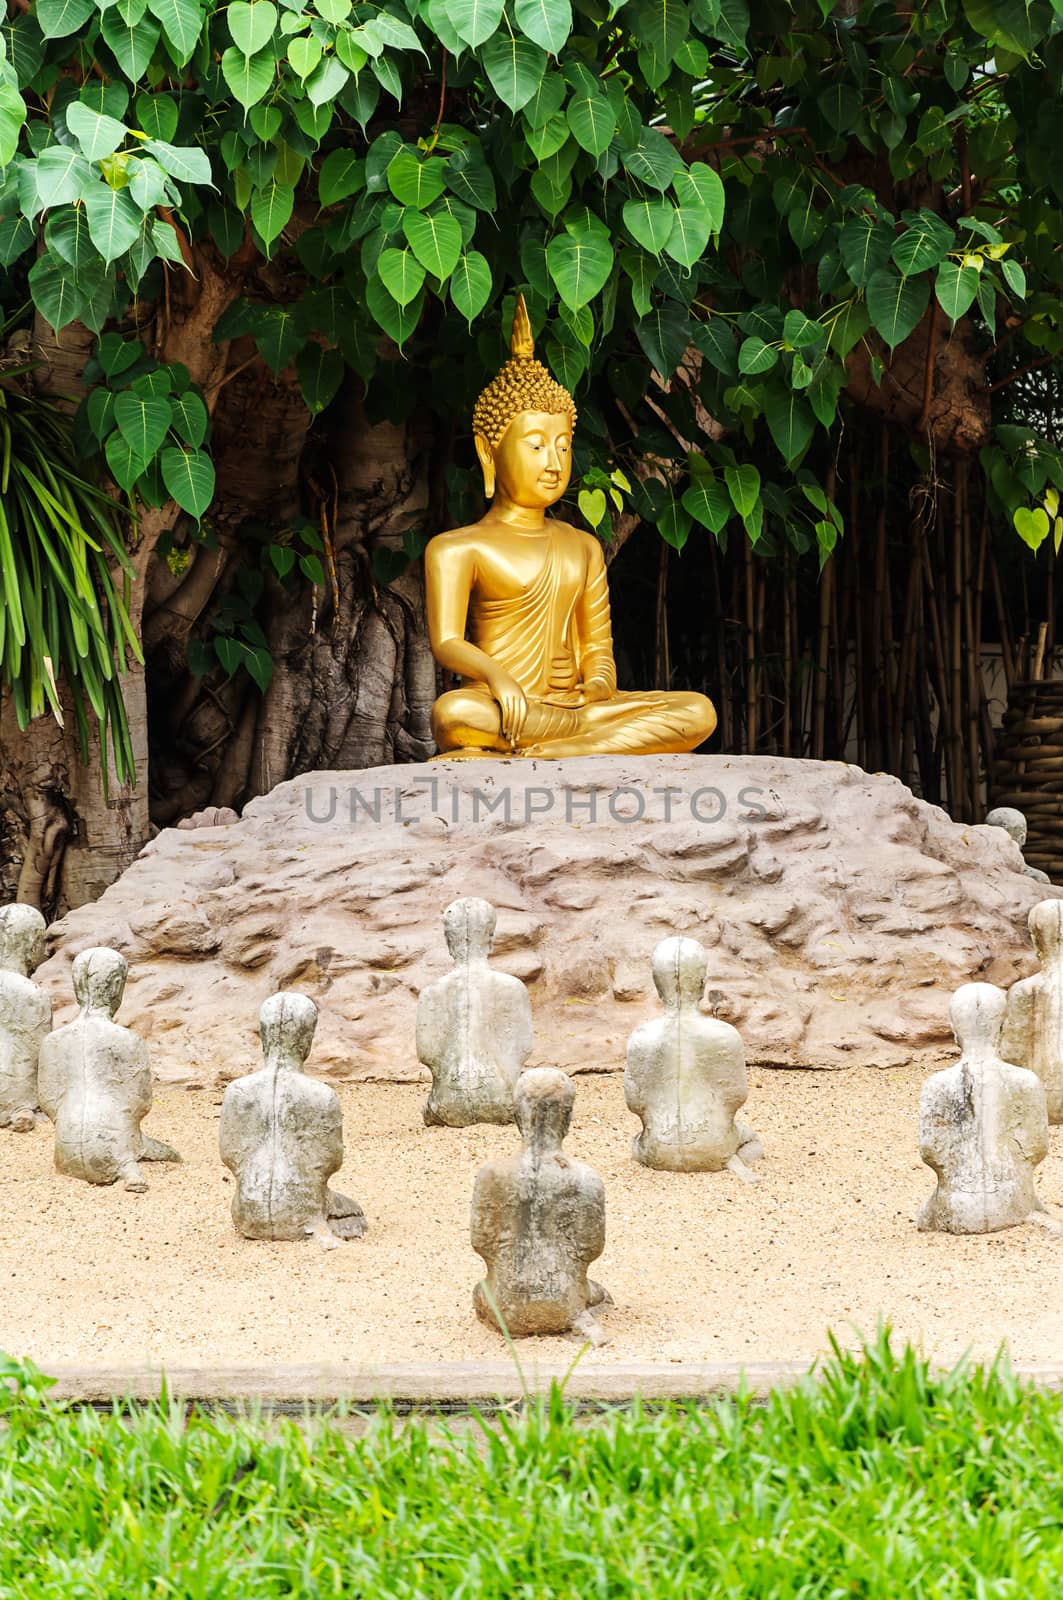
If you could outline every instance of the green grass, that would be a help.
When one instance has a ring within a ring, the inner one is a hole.
[[[266,1596],[554,1600],[636,1596],[664,1600],[867,1596],[927,1600],[943,1597],[1058,1597],[1063,1591],[1063,1398],[1021,1385],[1004,1367],[935,1375],[909,1350],[894,1358],[883,1332],[858,1358],[836,1351],[817,1379],[759,1406],[747,1399],[710,1406],[618,1409],[592,1419],[574,1412],[560,1394],[520,1415],[451,1430],[380,1416],[363,1439],[325,1422],[239,1421],[157,1405],[122,1416],[52,1406],[33,1368],[8,1362],[0,1446],[0,1596],[45,1599],[259,1600]]]

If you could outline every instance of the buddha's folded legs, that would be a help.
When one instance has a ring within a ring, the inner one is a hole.
[[[441,752],[477,750],[534,756],[547,759],[601,753],[683,753],[693,750],[711,735],[717,723],[712,701],[697,692],[619,692],[610,699],[575,708],[553,706],[540,701],[530,701],[518,751],[513,752],[501,731],[499,707],[486,690],[475,684],[441,695],[433,709],[433,732]]]

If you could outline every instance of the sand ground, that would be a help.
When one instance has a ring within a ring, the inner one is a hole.
[[[145,1128],[183,1152],[183,1166],[150,1166],[147,1195],[89,1186],[54,1174],[48,1125],[26,1135],[0,1133],[0,1348],[46,1365],[449,1361],[505,1358],[503,1342],[473,1316],[470,1297],[480,1266],[468,1243],[469,1202],[475,1170],[484,1160],[513,1148],[514,1130],[426,1130],[419,1115],[425,1089],[412,1085],[364,1084],[342,1087],[348,1158],[336,1186],[361,1201],[370,1222],[367,1237],[327,1252],[315,1244],[250,1243],[235,1235],[229,1213],[233,1183],[216,1156],[220,1095],[203,1091],[160,1090]],[[745,1115],[765,1139],[764,1182],[748,1188],[728,1173],[687,1175],[648,1172],[629,1155],[635,1122],[626,1111],[620,1075],[579,1077],[569,1150],[598,1168],[607,1190],[607,1248],[593,1272],[616,1300],[604,1320],[611,1342],[583,1357],[592,1363],[810,1359],[825,1349],[828,1328],[848,1344],[883,1317],[937,1360],[990,1355],[1005,1341],[1016,1363],[1063,1360],[1063,1239],[1031,1224],[991,1236],[960,1238],[916,1232],[915,1213],[934,1182],[915,1148],[920,1073],[914,1070],[810,1072],[761,1070],[753,1072]],[[1039,1186],[1049,1209],[1063,1217],[1063,1129],[1055,1129]],[[538,1361],[568,1363],[575,1347],[565,1339],[523,1341]]]

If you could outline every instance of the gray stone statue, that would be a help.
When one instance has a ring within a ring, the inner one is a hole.
[[[456,970],[422,990],[417,1006],[416,1039],[418,1059],[432,1071],[433,1085],[423,1112],[426,1124],[457,1127],[480,1123],[508,1123],[514,1120],[513,1095],[517,1080],[533,1043],[530,996],[521,980],[493,970],[487,965],[496,926],[496,910],[485,900],[465,897],[451,903],[443,913],[444,934]]]
[[[624,1084],[627,1106],[644,1124],[633,1144],[634,1157],[648,1167],[675,1171],[730,1170],[746,1182],[760,1181],[747,1165],[764,1154],[754,1130],[734,1118],[748,1096],[744,1047],[739,1033],[731,1024],[703,1015],[698,1006],[704,988],[708,959],[704,947],[693,938],[671,937],[658,944],[652,956],[652,977],[664,1007],[664,1016],[639,1026],[629,1038]]]
[[[999,827],[1008,833],[1021,851],[1025,848],[1028,830],[1027,820],[1022,812],[1013,807],[997,807],[988,812],[985,819],[985,825]],[[1050,882],[1048,875],[1040,869],[1024,863],[1024,872],[1034,880],[1046,883]]]
[[[266,999],[260,1010],[260,1035],[265,1058],[265,1068],[230,1082],[224,1093],[219,1130],[220,1158],[237,1179],[231,1214],[238,1232],[254,1239],[299,1240],[313,1235],[324,1245],[334,1245],[337,1238],[358,1238],[367,1230],[364,1212],[354,1201],[328,1188],[328,1181],[343,1163],[342,1111],[338,1096],[333,1088],[304,1074],[319,1014],[312,1000],[299,993],[284,990]]]
[[[997,1049],[1007,1001],[1004,992],[992,985],[977,983],[963,986],[952,998],[950,1016],[961,1057],[957,1064],[928,1078],[922,1089],[918,1118],[921,1159],[937,1174],[937,1188],[919,1211],[919,1229],[955,1233],[987,1233],[1017,1225],[1043,1209],[1035,1191],[1034,1170],[1048,1151],[1048,1122],[1043,1085],[1034,1073],[1003,1060]]]
[[[174,1149],[141,1133],[141,1124],[152,1104],[151,1070],[147,1046],[135,1033],[112,1020],[122,1000],[128,969],[126,959],[116,951],[96,946],[77,955],[72,967],[72,984],[81,1009],[79,1018],[46,1036],[41,1047],[38,1083],[41,1106],[55,1125],[55,1165],[60,1172],[96,1184],[109,1184],[121,1179],[128,1190],[142,1193],[148,1187],[139,1162],[181,1160]]]
[[[1043,1083],[1046,1097],[1049,1121],[1054,1124],[1063,1123],[1063,900],[1054,899],[1040,902],[1032,908],[1027,920],[1032,942],[1042,970],[1030,978],[1015,983],[1008,992],[1007,1009],[1000,1047],[1005,1058],[1033,1071]]]
[[[14,904],[0,908],[0,1126],[26,1132],[34,1127],[38,1105],[38,1060],[42,1041],[51,1028],[52,1010],[50,1001],[30,977],[41,960],[46,923],[38,910],[30,905]]]
[[[471,1235],[473,1248],[486,1262],[487,1274],[474,1291],[474,1309],[483,1320],[514,1335],[559,1334],[573,1330],[599,1343],[601,1336],[589,1308],[608,1300],[605,1291],[587,1278],[587,1266],[603,1253],[605,1241],[605,1201],[603,1181],[589,1166],[564,1154],[562,1144],[570,1126],[574,1094],[570,1077],[560,1070],[543,1068],[524,1071],[517,1082],[514,1115],[524,1143],[520,1153],[487,1163],[477,1174],[472,1204]]]

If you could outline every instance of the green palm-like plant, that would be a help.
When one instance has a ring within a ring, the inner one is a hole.
[[[59,681],[68,685],[79,732],[83,760],[88,758],[90,709],[98,721],[102,743],[109,738],[119,781],[135,781],[135,768],[120,680],[126,647],[140,661],[144,660],[128,612],[133,569],[122,540],[115,506],[76,463],[68,417],[52,403],[27,393],[16,381],[27,369],[9,370],[0,382],[0,681],[10,690],[20,729],[49,709],[62,724]]]

